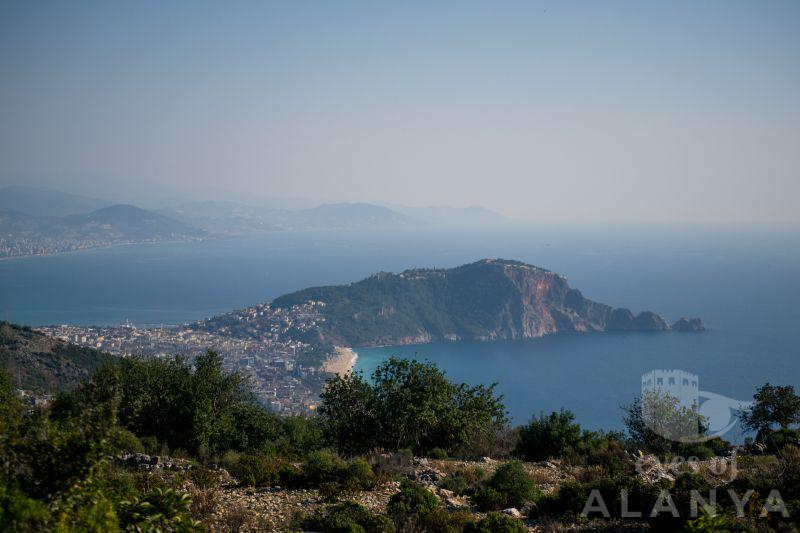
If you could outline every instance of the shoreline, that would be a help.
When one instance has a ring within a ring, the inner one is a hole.
[[[202,237],[200,238],[193,238],[173,240],[153,240],[135,241],[111,243],[103,245],[88,246],[67,250],[20,255],[12,255],[0,257],[0,261],[20,259],[27,259],[45,257],[51,257],[72,254],[94,250],[103,250],[118,247],[153,244],[175,244],[191,242],[201,242],[213,239],[210,237]]]
[[[352,348],[346,347],[335,347],[335,353],[324,362],[322,366],[323,371],[333,374],[346,375],[352,372],[358,358],[357,354]]]

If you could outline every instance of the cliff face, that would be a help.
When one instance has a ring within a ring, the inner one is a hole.
[[[515,261],[488,259],[448,270],[430,269],[409,270],[399,274],[379,273],[359,282],[343,286],[311,288],[278,298],[271,304],[276,307],[287,307],[312,300],[324,302],[324,322],[320,325],[318,334],[321,341],[351,346],[394,345],[441,340],[475,339],[480,340],[511,339],[529,339],[562,332],[641,331],[661,331],[671,329],[664,319],[652,312],[643,312],[637,315],[626,309],[618,309],[586,299],[577,289],[570,288],[565,278],[557,273]]]

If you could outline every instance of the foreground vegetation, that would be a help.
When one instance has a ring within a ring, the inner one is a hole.
[[[220,486],[280,487],[289,491],[310,490],[326,503],[288,517],[280,528],[322,531],[429,531],[458,532],[525,531],[525,522],[547,529],[568,525],[596,529],[619,527],[626,520],[640,528],[700,531],[795,530],[800,512],[800,451],[796,426],[800,420],[800,402],[792,387],[764,386],[755,393],[753,408],[740,415],[744,426],[756,432],[755,441],[739,452],[736,476],[694,468],[688,463],[655,480],[641,474],[641,457],[659,463],[692,456],[710,465],[719,457],[730,457],[733,447],[718,438],[697,443],[663,438],[647,416],[654,411],[668,414],[660,423],[682,428],[703,422],[692,409],[680,408],[668,398],[643,397],[624,409],[625,434],[582,431],[569,411],[538,415],[520,428],[509,428],[501,398],[489,387],[453,384],[431,363],[391,359],[378,368],[370,381],[357,374],[333,378],[325,391],[317,418],[279,418],[257,405],[243,376],[223,371],[220,357],[212,351],[190,364],[182,359],[147,360],[132,358],[109,361],[79,388],[61,394],[48,408],[25,407],[13,393],[8,373],[0,371],[0,528],[10,531],[181,531],[266,529],[218,502]],[[722,495],[751,493],[745,505],[720,495],[714,514],[709,509],[693,519],[691,510],[694,493],[707,496],[714,487]],[[130,454],[170,457],[168,468],[132,468]],[[370,508],[354,501],[359,494],[384,491],[387,500]],[[664,491],[668,491],[679,516],[665,510],[651,517],[651,509],[665,509]],[[439,472],[418,456],[436,458]],[[546,479],[535,472],[549,471],[559,474]],[[642,514],[625,518],[626,508]],[[782,506],[772,496],[778,490]]]

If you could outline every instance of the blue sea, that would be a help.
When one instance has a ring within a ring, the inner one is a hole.
[[[31,325],[67,323],[89,325],[115,324],[127,320],[140,324],[179,324],[267,300],[302,287],[353,282],[379,270],[396,271],[414,267],[450,267],[488,257],[517,259],[562,273],[589,298],[608,304],[661,313],[670,321],[682,316],[702,316],[709,331],[702,333],[634,333],[555,336],[531,341],[486,343],[462,342],[358,350],[357,369],[368,374],[390,355],[428,359],[443,368],[451,379],[477,384],[497,382],[514,422],[521,423],[537,412],[568,408],[585,427],[619,429],[621,404],[629,403],[640,391],[640,376],[651,369],[681,369],[698,375],[701,389],[742,401],[751,398],[755,387],[767,382],[800,386],[800,232],[770,229],[648,228],[634,230],[622,227],[584,228],[514,227],[482,231],[445,230],[389,232],[290,232],[200,242],[122,246],[50,256],[0,261],[0,319]]]

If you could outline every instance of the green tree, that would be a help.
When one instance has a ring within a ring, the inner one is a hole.
[[[379,430],[375,409],[375,395],[373,389],[360,373],[351,373],[343,376],[338,375],[328,382],[321,396],[322,401],[319,412],[323,422],[323,430],[330,440],[335,443],[339,453],[349,456],[368,451],[378,444]]]
[[[160,359],[127,358],[101,368],[90,382],[71,393],[60,396],[55,403],[53,413],[56,419],[65,420],[91,410],[92,406],[105,402],[104,397],[114,398],[119,407],[115,416],[121,426],[140,437],[153,438],[172,449],[183,449],[195,454],[220,453],[228,449],[250,450],[259,449],[282,436],[282,424],[276,417],[257,404],[248,383],[240,373],[224,371],[221,357],[212,350],[195,359],[194,370],[184,358]]]
[[[754,401],[752,405],[738,414],[744,429],[758,432],[760,436],[764,437],[776,426],[782,430],[788,430],[792,426],[800,423],[800,397],[796,394],[793,386],[774,386],[767,383],[759,388],[754,396]]]
[[[437,447],[449,451],[479,435],[494,435],[507,424],[502,398],[495,394],[494,387],[458,385],[447,380],[443,373],[432,363],[392,358],[378,367],[373,374],[371,385],[358,374],[335,378],[329,382],[323,394],[320,411],[327,434],[340,453],[347,455],[366,452],[377,446],[393,450],[410,448],[418,452],[424,452]]]
[[[538,418],[532,418],[529,423],[520,429],[520,439],[517,446],[516,453],[528,460],[535,461],[560,457],[568,450],[577,446],[581,440],[581,430],[579,425],[574,423],[574,414],[569,411],[562,410],[558,412],[553,412],[549,415],[540,414]]]
[[[689,407],[682,406],[677,398],[667,392],[656,390],[646,392],[631,404],[623,407],[624,414],[623,418],[630,440],[638,446],[653,453],[665,453],[681,449],[685,444],[699,442],[707,430],[707,421],[698,412],[696,403]]]

